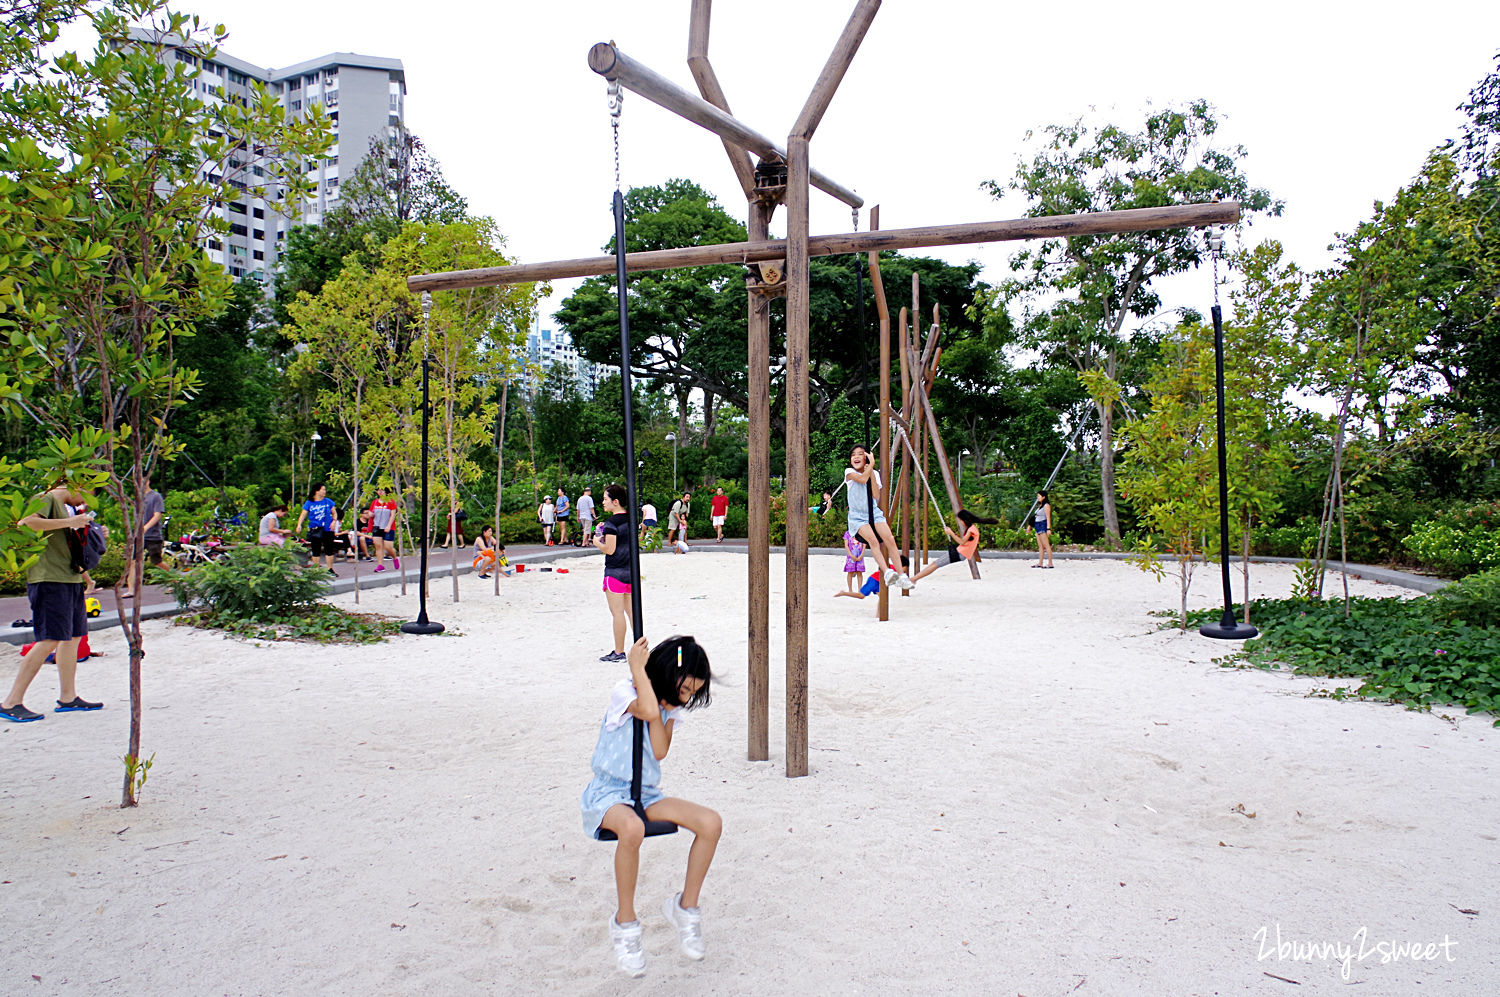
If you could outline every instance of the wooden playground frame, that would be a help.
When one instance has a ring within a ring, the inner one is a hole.
[[[879,231],[879,207],[870,210],[870,231],[818,236],[809,235],[809,189],[816,187],[857,210],[865,204],[859,195],[810,168],[810,141],[882,2],[859,0],[791,129],[784,150],[733,117],[707,56],[712,0],[692,0],[688,64],[702,97],[693,96],[625,55],[612,42],[593,45],[588,55],[590,68],[607,78],[719,136],[748,203],[748,242],[627,254],[624,270],[634,272],[728,263],[746,265],[749,399],[748,758],[769,759],[770,405],[770,302],[786,296],[786,394],[784,491],[786,495],[785,718],[787,777],[808,775],[808,575],[809,411],[809,260],[815,256],[868,252],[879,326],[880,368],[879,465],[885,477],[877,500],[883,509],[892,495],[891,426],[893,420],[914,449],[901,463],[894,496],[901,510],[902,547],[910,549],[915,487],[909,480],[925,473],[928,446],[933,447],[955,515],[960,501],[927,396],[937,364],[938,318],[936,312],[925,344],[917,331],[920,302],[914,276],[911,312],[903,308],[898,316],[901,407],[891,405],[891,319],[880,275],[878,253],[889,250],[1237,224],[1241,206],[1225,202]],[[407,280],[414,293],[615,273],[616,257],[589,258],[419,275]],[[787,207],[787,239],[771,240],[768,228],[777,205]],[[888,587],[881,585],[880,620],[888,619]]]

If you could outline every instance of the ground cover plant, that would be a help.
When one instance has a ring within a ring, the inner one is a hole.
[[[1299,674],[1363,679],[1357,686],[1337,686],[1330,695],[1384,699],[1422,709],[1437,704],[1457,704],[1472,712],[1500,713],[1500,570],[1490,570],[1449,586],[1431,596],[1417,599],[1353,598],[1346,616],[1342,600],[1266,599],[1252,601],[1250,616],[1263,635],[1221,661],[1227,667],[1287,668]],[[1219,619],[1222,609],[1206,609],[1189,614],[1193,627]]]
[[[198,610],[179,619],[180,624],[217,629],[249,638],[276,640],[307,640],[322,643],[375,643],[399,631],[399,621],[372,614],[355,614],[319,601],[328,591],[333,574],[320,567],[302,566],[294,552],[278,547],[256,545],[238,547],[219,561],[204,563],[185,573],[163,573],[161,580],[182,608]]]

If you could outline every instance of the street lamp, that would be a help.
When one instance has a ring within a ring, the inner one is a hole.
[[[428,352],[428,337],[432,304],[431,294],[424,291],[421,297],[424,327],[422,370],[422,420],[421,499],[420,572],[418,583],[419,593],[419,613],[416,621],[403,623],[400,629],[406,633],[424,635],[441,633],[445,629],[443,624],[428,620],[426,605],[428,566],[429,499],[428,488],[428,451],[430,414],[429,393],[429,378],[430,356]]]
[[[970,455],[972,453],[967,448],[961,451],[959,460],[958,475],[958,487],[960,490],[962,486],[963,464],[963,458]]]
[[[308,463],[308,471],[309,479],[308,490],[310,494],[313,479],[315,472],[315,465],[316,445],[322,439],[316,428],[311,435],[311,452]]]
[[[665,440],[673,443],[673,492],[676,493],[677,487],[677,439],[675,434],[670,433],[666,435]]]

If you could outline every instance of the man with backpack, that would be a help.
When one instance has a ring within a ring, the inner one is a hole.
[[[79,698],[75,685],[79,641],[87,632],[85,581],[88,570],[97,565],[104,538],[91,513],[76,513],[76,508],[85,505],[86,498],[62,482],[43,495],[42,509],[18,522],[45,535],[46,544],[39,559],[27,569],[27,587],[36,642],[25,656],[9,694],[0,703],[0,718],[19,723],[42,719],[44,715],[27,709],[22,702],[31,681],[35,678],[49,654],[55,654],[61,692],[55,712],[100,710],[103,704]]]

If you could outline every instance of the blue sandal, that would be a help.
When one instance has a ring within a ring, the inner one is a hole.
[[[92,702],[86,701],[76,696],[69,704],[58,701],[54,712],[94,711],[102,709],[104,704],[100,702]]]

